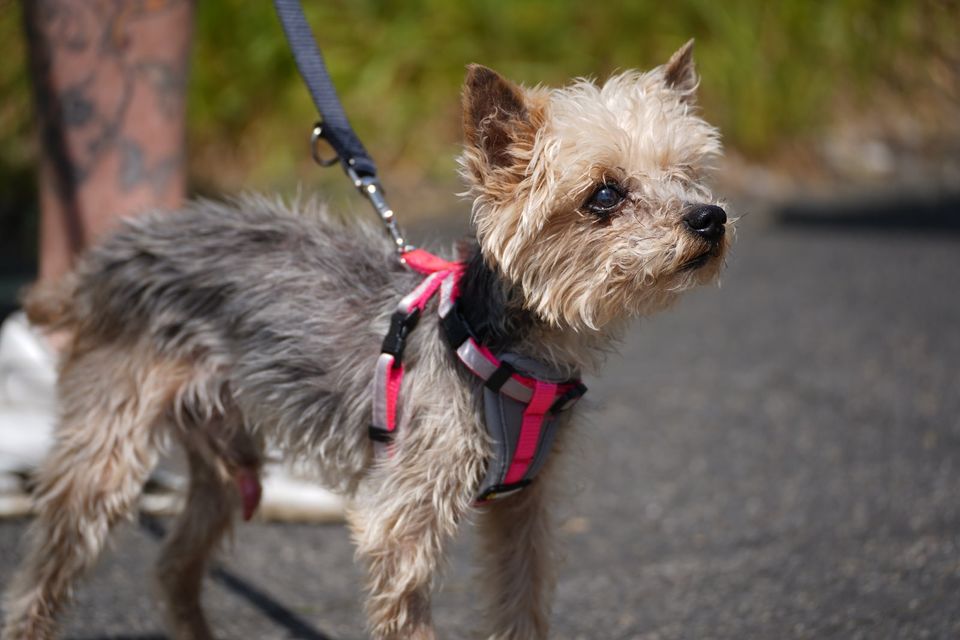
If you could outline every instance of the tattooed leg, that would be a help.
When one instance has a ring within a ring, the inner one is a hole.
[[[40,279],[55,279],[68,270],[76,254],[115,225],[119,218],[150,208],[178,207],[185,192],[185,92],[194,0],[22,0],[41,139],[40,193],[41,215]]]

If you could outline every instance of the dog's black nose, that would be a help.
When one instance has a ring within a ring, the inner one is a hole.
[[[684,223],[690,230],[706,240],[713,242],[717,241],[723,236],[727,219],[726,213],[721,207],[713,205],[700,205],[694,207],[683,216]]]

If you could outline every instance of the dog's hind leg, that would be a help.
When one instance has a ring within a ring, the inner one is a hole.
[[[51,638],[55,632],[55,618],[70,594],[73,583],[97,559],[112,525],[130,512],[156,460],[159,434],[157,427],[187,369],[183,364],[157,359],[149,349],[130,345],[94,345],[88,347],[74,346],[61,371],[59,387],[61,418],[52,450],[38,472],[36,490],[37,515],[27,534],[28,548],[22,566],[6,593],[4,640]]]
[[[208,557],[228,530],[241,501],[236,484],[237,473],[258,473],[260,449],[243,428],[239,415],[232,411],[228,417],[216,417],[199,425],[185,425],[181,433],[189,464],[190,486],[186,504],[165,544],[157,565],[157,576],[165,601],[170,635],[180,640],[205,640],[213,637],[202,612],[200,597]]]

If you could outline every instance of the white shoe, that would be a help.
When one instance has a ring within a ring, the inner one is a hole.
[[[52,442],[55,417],[56,358],[43,336],[30,325],[22,312],[15,312],[0,325],[0,474],[22,474],[34,469],[44,457]]]
[[[56,356],[41,333],[31,326],[23,312],[15,312],[0,325],[0,517],[27,514],[31,505],[23,491],[22,477],[33,471],[44,458],[53,441],[53,430],[56,419]],[[279,463],[268,463],[264,468],[263,494],[258,515],[262,519],[309,521],[341,521],[345,515],[343,499],[312,482],[295,477]],[[151,490],[144,494],[140,508],[151,513],[170,513],[179,510],[186,483],[184,479],[160,468],[151,477]]]
[[[339,522],[345,519],[345,503],[342,497],[296,474],[287,467],[279,463],[267,463],[264,467],[262,478],[262,497],[256,517],[263,520],[297,522]]]

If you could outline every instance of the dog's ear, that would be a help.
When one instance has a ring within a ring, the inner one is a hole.
[[[529,114],[522,89],[489,68],[472,63],[468,67],[463,92],[463,126],[466,143],[480,151],[491,168],[504,166],[512,162],[508,147],[529,129]]]
[[[674,53],[664,67],[664,80],[667,86],[680,94],[682,100],[691,103],[695,101],[695,95],[699,81],[696,71],[693,56],[694,40],[690,39]]]

